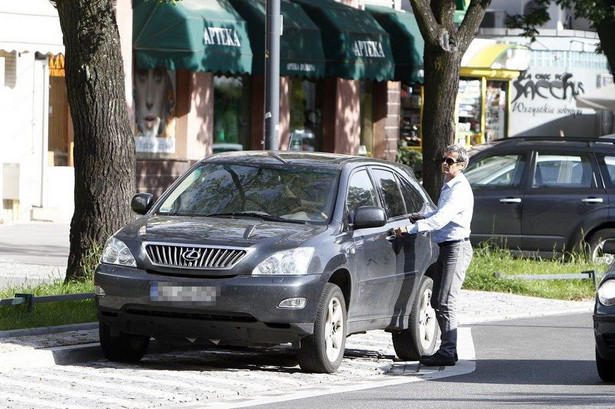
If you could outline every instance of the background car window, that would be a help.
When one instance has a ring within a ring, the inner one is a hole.
[[[419,192],[413,187],[409,185],[402,180],[400,183],[402,193],[406,207],[406,213],[413,213],[420,212],[425,202],[423,198]]]
[[[366,170],[360,170],[352,175],[350,179],[346,204],[350,214],[360,207],[363,206],[377,206],[376,192],[369,176]]]
[[[394,174],[388,171],[377,169],[373,171],[377,181],[377,186],[383,197],[385,209],[389,217],[394,217],[404,215],[406,211],[401,191]]]
[[[469,166],[464,172],[465,176],[473,187],[515,187],[520,185],[521,178],[525,163],[524,155],[516,155],[510,154],[506,155],[491,156],[478,160],[471,160]]]
[[[612,183],[615,184],[615,157],[611,156],[605,156],[604,159],[605,162],[607,167],[608,175]]]
[[[536,158],[536,163],[532,187],[536,188],[543,187],[558,187],[565,188],[576,187],[591,187],[592,183],[592,170],[589,157],[585,155],[560,155],[546,154],[538,152]]]

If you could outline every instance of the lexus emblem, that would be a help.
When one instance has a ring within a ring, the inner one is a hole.
[[[184,260],[188,262],[192,262],[196,261],[201,257],[201,253],[199,249],[192,249],[184,251],[181,255],[181,256]]]

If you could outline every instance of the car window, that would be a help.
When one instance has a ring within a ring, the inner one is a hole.
[[[379,169],[374,169],[374,174],[376,179],[376,183],[384,201],[384,206],[387,213],[388,217],[394,217],[406,214],[406,211],[402,194],[399,185],[395,176],[392,172]]]
[[[464,172],[465,176],[473,187],[515,187],[520,185],[522,173],[525,165],[525,160],[523,155],[508,154],[506,155],[496,155],[477,160],[471,160],[467,168]]]
[[[350,214],[360,207],[363,206],[378,206],[376,195],[376,191],[366,170],[361,170],[356,172],[350,177],[346,205]]]
[[[420,212],[425,202],[421,194],[412,186],[406,183],[402,180],[400,183],[402,193],[406,207],[406,213],[413,213]]]
[[[252,213],[292,220],[309,221],[324,221],[331,215],[337,187],[338,171],[296,166],[292,167],[251,165],[228,163],[204,163],[191,171],[174,189],[157,210],[158,214],[197,216],[217,215],[232,213]]]
[[[565,154],[559,155],[537,152],[535,168],[532,181],[532,188],[548,187],[563,188],[569,188],[592,187],[592,169],[589,157],[588,155],[571,155]]]
[[[615,157],[611,156],[605,156],[604,159],[607,169],[609,178],[614,185],[615,183]]]

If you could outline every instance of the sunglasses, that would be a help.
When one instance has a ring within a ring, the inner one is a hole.
[[[449,157],[443,157],[440,159],[440,163],[445,163],[445,161],[447,165],[450,166],[454,165],[456,163],[460,163],[464,162],[460,160],[455,160]]]

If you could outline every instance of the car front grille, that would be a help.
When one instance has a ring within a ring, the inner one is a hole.
[[[236,265],[248,252],[244,249],[239,248],[217,247],[183,246],[168,244],[148,243],[145,247],[148,256],[153,265],[184,268],[213,269],[229,269]]]

